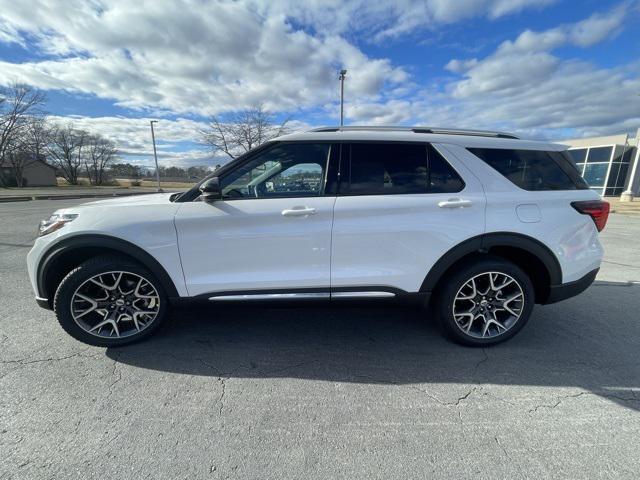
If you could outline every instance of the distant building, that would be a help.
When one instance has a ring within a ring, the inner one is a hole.
[[[640,184],[640,168],[638,164],[640,160],[640,128],[634,137],[624,134],[618,135],[565,140],[558,142],[570,146],[569,152],[588,184],[602,196],[619,196],[624,192],[632,192],[635,196],[639,196]]]
[[[54,167],[48,164],[42,159],[35,159],[25,162],[23,174],[24,187],[57,186],[57,181]],[[0,168],[1,172],[0,179],[4,179],[9,182],[6,186],[17,186],[15,183],[14,173],[8,161],[0,160]]]

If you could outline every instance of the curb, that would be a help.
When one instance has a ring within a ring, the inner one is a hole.
[[[94,198],[102,198],[126,196],[143,195],[157,193],[158,192],[123,192],[121,193],[117,192],[111,193],[71,194],[67,195],[63,194],[42,195],[22,196],[0,196],[0,203],[16,202],[38,200],[64,200],[71,199]]]

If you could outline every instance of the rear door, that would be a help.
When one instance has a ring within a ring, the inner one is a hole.
[[[395,289],[410,292],[418,291],[429,270],[442,255],[460,242],[484,232],[485,197],[479,181],[456,159],[446,160],[439,151],[439,146],[421,143],[397,143],[356,142],[343,145],[341,154],[339,194],[335,203],[331,263],[331,278],[332,292],[336,293],[357,290],[373,296],[380,292],[391,292]]]

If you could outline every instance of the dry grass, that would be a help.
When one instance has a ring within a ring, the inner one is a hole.
[[[129,179],[115,179],[99,187],[94,187],[90,185],[87,178],[78,178],[79,182],[78,185],[70,185],[67,181],[58,176],[57,181],[58,187],[67,187],[80,188],[78,187],[97,188],[106,187],[115,188],[119,187],[124,188],[138,187],[147,188],[155,188],[157,184],[155,180],[141,180],[137,181]],[[183,182],[165,182],[161,181],[161,188],[190,188],[195,183]]]
[[[195,182],[163,182],[162,179],[160,183],[162,188],[189,188],[193,186]],[[157,184],[155,180],[142,180],[140,186],[145,187],[156,187]],[[126,182],[126,180],[118,180],[118,182]]]

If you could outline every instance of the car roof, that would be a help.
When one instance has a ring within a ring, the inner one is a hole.
[[[348,141],[422,142],[429,143],[458,145],[467,148],[488,148],[521,149],[558,151],[565,150],[567,146],[549,142],[526,140],[520,139],[509,133],[478,130],[467,130],[431,127],[377,127],[357,126],[355,127],[323,127],[303,132],[298,132],[275,138],[274,141],[321,141],[325,142]]]

